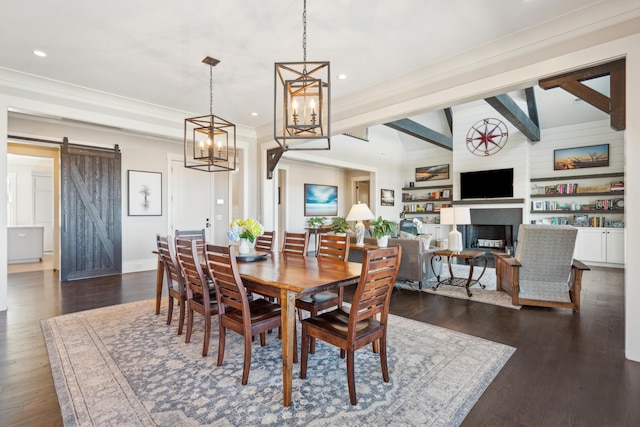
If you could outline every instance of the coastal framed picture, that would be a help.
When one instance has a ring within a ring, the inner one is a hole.
[[[304,216],[337,216],[338,212],[338,187],[330,185],[308,184],[304,184]]]
[[[388,189],[381,189],[381,206],[394,206],[395,199],[394,198],[394,190]]]
[[[162,174],[159,172],[151,172],[132,170],[128,170],[128,216],[162,216]]]
[[[421,167],[416,168],[415,175],[416,182],[425,181],[444,180],[449,179],[449,165],[447,164],[433,166]]]
[[[580,147],[560,149],[554,150],[554,170],[560,170],[579,169],[595,167],[604,167],[609,166],[609,144],[599,144],[601,145],[584,146]]]

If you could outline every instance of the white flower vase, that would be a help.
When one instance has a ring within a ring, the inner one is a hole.
[[[386,248],[388,245],[389,235],[385,235],[377,239],[377,246],[379,247]]]
[[[248,239],[246,238],[242,238],[241,237],[240,242],[238,249],[238,253],[241,255],[245,255],[251,252],[252,247]]]

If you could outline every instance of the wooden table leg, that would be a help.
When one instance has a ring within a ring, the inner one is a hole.
[[[155,313],[157,316],[160,312],[161,301],[162,295],[162,290],[164,279],[164,266],[159,255],[158,258],[157,272],[156,283],[156,302]]]
[[[284,406],[289,407],[292,402],[292,386],[293,364],[293,352],[298,350],[293,348],[294,341],[295,303],[295,293],[283,289],[280,294],[281,310],[281,331],[283,375],[283,400]]]

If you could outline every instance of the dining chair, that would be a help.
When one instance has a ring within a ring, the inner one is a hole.
[[[178,239],[192,240],[196,240],[198,248],[200,249],[200,253],[204,253],[203,252],[204,245],[206,241],[205,229],[198,230],[175,230],[175,238]]]
[[[200,264],[199,251],[196,239],[176,239],[176,246],[177,258],[182,271],[186,290],[187,302],[187,329],[185,342],[189,344],[192,334],[193,328],[194,312],[201,314],[204,318],[205,323],[204,330],[204,339],[202,356],[207,356],[210,339],[211,325],[211,317],[219,313],[219,309],[216,298],[212,293],[213,289],[210,288],[209,284]]]
[[[341,286],[336,292],[332,291],[325,291],[314,294],[304,296],[296,300],[296,304],[299,320],[302,320],[302,310],[308,311],[311,317],[315,317],[320,311],[335,307],[341,307],[343,302],[343,289]],[[347,262],[349,254],[350,240],[346,235],[337,235],[324,233],[319,236],[317,256],[319,262]],[[311,339],[311,354],[315,353],[315,339]]]
[[[180,335],[182,334],[185,317],[186,301],[186,291],[181,270],[176,258],[170,236],[166,237],[157,234],[156,237],[157,248],[160,259],[165,269],[168,294],[168,300],[167,325],[171,324],[173,313],[174,301],[177,300],[179,307],[179,322],[177,334]]]
[[[285,231],[283,241],[282,253],[286,256],[290,255],[306,257],[309,241],[309,232],[307,231],[304,233],[297,233]]]
[[[229,329],[243,336],[244,340],[244,357],[242,379],[242,385],[247,384],[250,370],[252,347],[252,337],[260,334],[260,345],[264,347],[266,343],[265,332],[279,327],[281,323],[281,310],[279,305],[262,298],[249,300],[247,293],[239,274],[236,259],[235,247],[231,244],[229,247],[206,244],[205,249],[205,255],[208,272],[213,279],[219,311],[219,344],[217,366],[223,365],[226,337],[226,330]]]
[[[270,253],[273,252],[274,240],[274,231],[264,231],[262,235],[258,236],[255,243],[254,248],[257,251],[265,251]]]
[[[347,376],[350,401],[353,406],[357,403],[356,393],[354,363],[355,351],[370,343],[378,342],[381,367],[384,382],[389,382],[386,341],[389,304],[393,288],[398,274],[401,258],[401,248],[399,245],[386,248],[372,249],[364,252],[361,274],[350,308],[337,308],[302,321],[302,344],[300,374],[301,379],[306,379],[310,339],[316,338],[340,348],[342,358],[346,352]]]

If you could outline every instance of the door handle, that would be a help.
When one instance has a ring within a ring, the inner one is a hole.
[[[210,228],[211,226],[209,219],[210,218],[206,218],[206,228]]]

